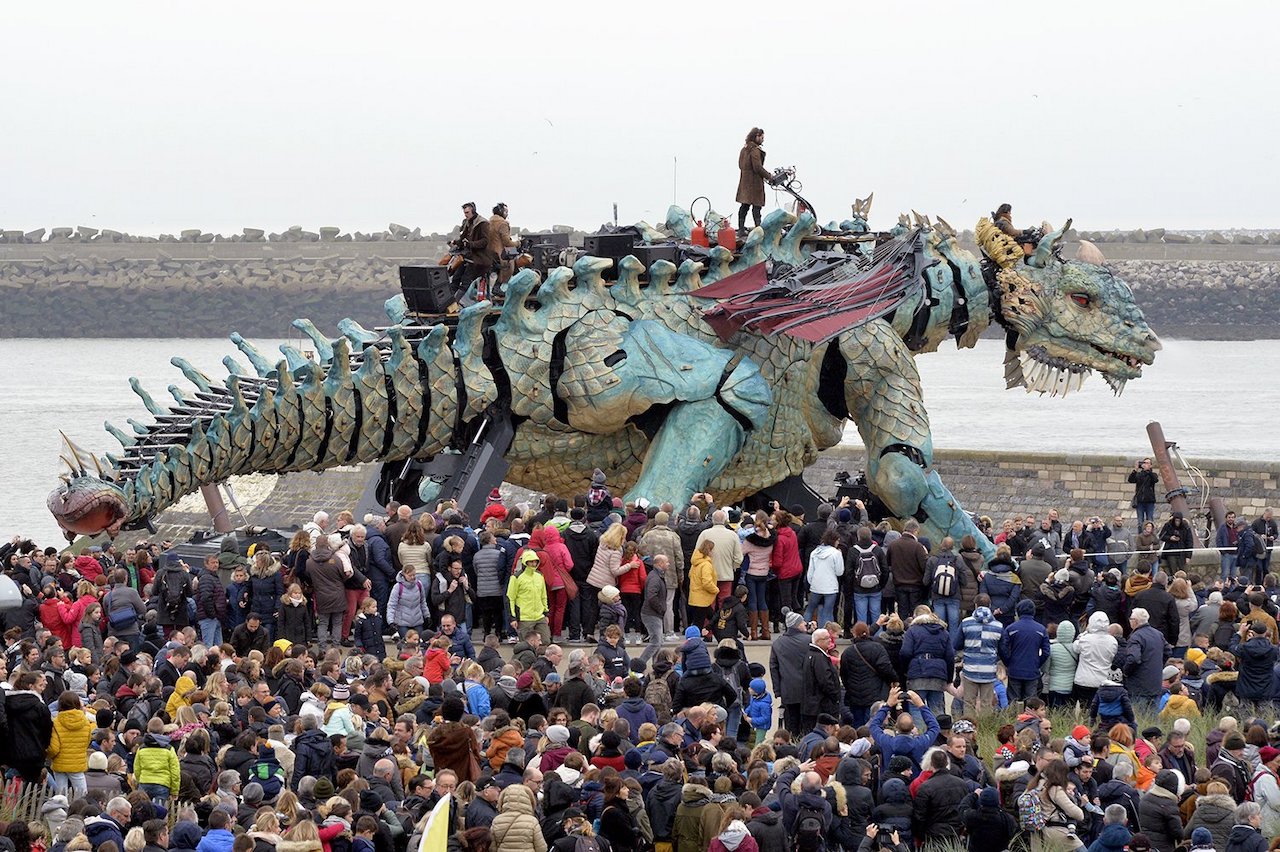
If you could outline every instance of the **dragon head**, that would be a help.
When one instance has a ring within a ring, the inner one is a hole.
[[[1128,380],[1140,377],[1143,366],[1152,364],[1162,345],[1137,306],[1130,288],[1108,268],[1095,247],[1083,243],[1081,255],[1089,260],[1063,261],[1055,251],[1070,223],[1040,239],[1033,254],[1025,257],[1021,246],[986,219],[981,220],[974,234],[989,262],[984,269],[992,294],[996,318],[1007,331],[1006,380],[1008,387],[1023,386],[1029,391],[1061,396],[1079,389],[1090,372],[1098,371],[1118,396]]]
[[[104,531],[113,537],[118,534],[130,513],[127,499],[124,491],[114,483],[92,475],[80,474],[69,478],[48,496],[47,505],[59,525],[71,540],[76,535],[95,535]]]

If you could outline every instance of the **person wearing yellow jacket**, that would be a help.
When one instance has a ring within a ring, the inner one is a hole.
[[[520,555],[519,571],[508,583],[507,595],[513,616],[511,626],[522,637],[535,628],[539,633],[545,646],[551,642],[550,630],[547,618],[548,604],[546,583],[540,570],[540,558],[535,551],[527,549]]]
[[[190,706],[190,702],[186,696],[197,689],[193,679],[187,675],[182,675],[177,679],[175,687],[168,700],[166,707],[166,711],[171,719],[176,719],[178,709],[183,706]]]
[[[171,797],[177,798],[180,787],[180,770],[178,758],[170,745],[169,738],[164,735],[164,723],[158,718],[153,718],[148,721],[146,734],[141,748],[136,752],[134,760],[134,775],[140,789],[154,800],[166,801]]]
[[[79,697],[73,692],[67,691],[62,693],[58,701],[58,714],[53,720],[53,731],[46,755],[50,758],[50,781],[56,795],[66,795],[71,790],[70,799],[83,798],[87,791],[85,774],[88,768],[88,752],[93,726],[84,712]]]
[[[691,568],[689,578],[688,605],[689,624],[701,629],[710,617],[719,591],[714,564],[710,555],[715,547],[715,541],[705,538],[691,557]]]

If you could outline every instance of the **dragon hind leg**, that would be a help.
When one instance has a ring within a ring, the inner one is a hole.
[[[898,518],[916,517],[921,522],[922,530],[936,545],[943,536],[950,536],[958,543],[964,535],[973,535],[986,558],[994,557],[994,548],[972,521],[932,468],[932,439],[917,370],[910,350],[887,322],[876,320],[840,337],[838,344],[846,365],[844,390],[847,410],[856,424],[867,451],[867,474],[870,487]]]

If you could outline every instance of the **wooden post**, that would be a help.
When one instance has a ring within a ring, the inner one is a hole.
[[[1168,448],[1173,445],[1166,441],[1161,424],[1152,420],[1146,427],[1153,451],[1154,462],[1166,491],[1166,499],[1172,511],[1181,513],[1191,527],[1190,514],[1186,497],[1186,489],[1181,485]],[[1193,547],[1203,547],[1192,527]]]
[[[222,533],[232,532],[233,527],[221,494],[216,484],[200,486],[200,491],[205,500],[215,532]]]

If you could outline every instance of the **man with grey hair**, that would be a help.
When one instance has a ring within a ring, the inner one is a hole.
[[[836,719],[839,715],[842,695],[842,686],[839,674],[828,655],[830,635],[826,629],[820,628],[812,632],[802,667],[803,691],[800,704],[800,727],[798,733],[812,731],[822,716],[828,715]]]
[[[1100,849],[1117,850],[1125,849],[1132,837],[1132,833],[1127,826],[1128,820],[1128,815],[1124,806],[1120,804],[1110,804],[1103,811],[1103,825],[1097,841]]]
[[[1255,802],[1244,802],[1236,807],[1234,813],[1234,822],[1225,852],[1264,852],[1268,848],[1267,839],[1261,832],[1262,819],[1260,806]]]
[[[1162,674],[1165,662],[1171,654],[1172,649],[1163,633],[1151,626],[1149,613],[1145,608],[1137,607],[1130,614],[1131,635],[1118,658],[1125,677],[1125,684],[1133,702],[1153,709],[1162,692]]]
[[[1120,807],[1125,815],[1127,825],[1138,826],[1140,797],[1133,780],[1136,773],[1136,767],[1127,759],[1122,757],[1115,763],[1111,780],[1105,782],[1098,787],[1098,799],[1106,814],[1111,807]]]
[[[386,807],[393,811],[399,807],[400,798],[394,789],[393,778],[396,771],[396,763],[389,758],[380,758],[375,763],[369,781],[369,791],[377,795]]]
[[[736,531],[728,527],[728,513],[722,509],[717,509],[712,514],[712,526],[702,532],[695,543],[695,549],[700,548],[704,541],[711,541],[714,546],[710,556],[719,589],[718,599],[731,595],[734,578],[744,559],[740,539]]]
[[[115,842],[120,850],[124,850],[124,826],[130,822],[132,814],[132,806],[126,798],[118,796],[108,801],[104,813],[87,819],[85,825],[85,833],[94,849],[99,849],[108,841]]]
[[[221,803],[228,804],[238,808],[241,783],[240,774],[235,770],[225,770],[217,776],[217,788],[216,793]]]
[[[313,549],[321,536],[327,534],[330,517],[328,513],[324,511],[317,511],[314,515],[312,521],[304,525],[303,530],[307,532],[311,537],[311,543]]]

